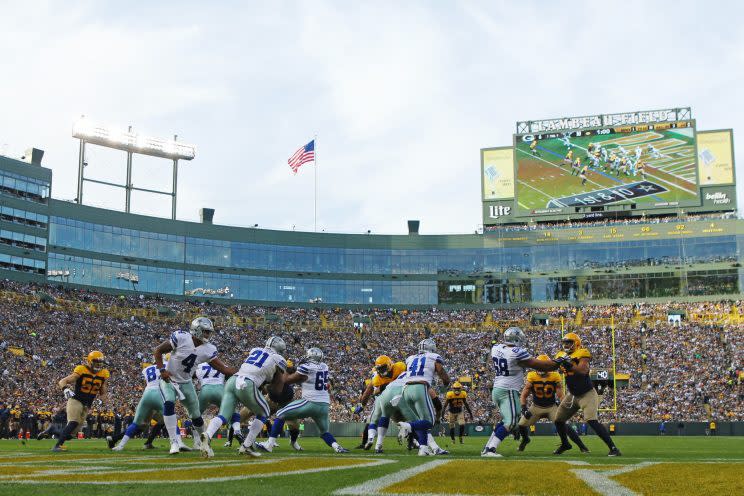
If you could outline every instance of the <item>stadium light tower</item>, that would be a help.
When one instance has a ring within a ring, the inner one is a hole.
[[[128,214],[131,210],[131,192],[134,190],[172,196],[172,220],[176,218],[178,160],[192,160],[195,156],[195,145],[177,142],[177,135],[171,140],[146,136],[133,132],[131,125],[126,132],[91,121],[83,115],[73,126],[72,136],[80,140],[77,194],[76,202],[83,204],[83,186],[86,181],[126,189],[125,210]],[[84,172],[85,164],[85,150],[86,144],[91,144],[126,152],[126,184],[122,184],[86,178]],[[172,160],[173,179],[171,191],[165,191],[134,187],[131,182],[132,174],[132,159],[134,154],[163,158]]]

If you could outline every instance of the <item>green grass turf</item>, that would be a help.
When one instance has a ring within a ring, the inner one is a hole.
[[[346,458],[385,459],[395,462],[386,465],[304,474],[266,477],[223,482],[193,483],[89,485],[59,484],[16,484],[0,479],[0,495],[55,495],[82,492],[86,495],[181,495],[187,490],[203,495],[263,494],[280,495],[319,495],[431,461],[430,457],[418,457],[397,444],[395,438],[387,438],[384,456],[354,449],[350,455],[336,455],[318,439],[300,439],[305,451],[298,454],[288,448],[286,440],[280,440],[281,447],[273,453],[263,456],[261,460],[281,458],[280,464],[291,464],[297,459],[310,457],[318,464]],[[583,438],[591,450],[591,454],[581,454],[575,449],[558,458],[550,454],[558,442],[556,437],[535,437],[523,454],[516,451],[517,443],[508,438],[499,450],[510,461],[525,461],[525,469],[534,468],[536,460],[578,460],[598,465],[622,465],[649,461],[690,462],[721,461],[744,462],[744,441],[735,437],[620,437],[614,438],[625,456],[618,458],[606,458],[607,449],[596,436],[588,436]],[[131,470],[161,467],[164,474],[170,466],[184,461],[203,462],[197,452],[168,457],[166,440],[156,441],[157,450],[141,451],[142,440],[134,439],[123,453],[111,453],[102,440],[69,441],[67,453],[50,453],[53,441],[30,441],[25,444],[15,441],[0,440],[0,475],[5,476],[16,474],[25,467],[32,466],[53,470],[83,467],[86,471],[79,477],[84,480],[96,480],[96,467],[111,467],[124,474]],[[479,454],[486,437],[465,438],[465,445],[454,444],[447,438],[438,438],[440,445],[451,450],[452,454],[438,459],[462,459],[481,460]],[[221,469],[220,462],[246,460],[235,455],[235,450],[222,447],[222,440],[214,440],[214,472],[218,477]],[[350,449],[358,443],[357,437],[338,440]],[[87,457],[85,461],[69,463],[74,457]],[[42,461],[33,462],[35,456],[46,458]]]

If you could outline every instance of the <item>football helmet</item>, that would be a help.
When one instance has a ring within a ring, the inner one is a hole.
[[[311,347],[306,352],[306,357],[307,361],[315,363],[320,363],[323,359],[323,354],[322,350],[316,347]]]
[[[281,337],[277,336],[272,336],[265,342],[265,347],[273,350],[277,353],[281,355],[286,351],[286,345],[284,341]]]
[[[576,350],[581,347],[581,340],[577,334],[570,332],[565,335],[562,339],[562,348],[565,353],[570,354]]]
[[[455,381],[452,387],[452,388],[455,393],[458,394],[462,391],[462,385],[459,381]]]
[[[504,331],[503,338],[504,343],[509,345],[518,346],[523,345],[526,340],[526,337],[524,333],[520,328],[516,327],[511,327]]]
[[[419,353],[427,353],[425,352],[436,353],[436,344],[434,340],[430,338],[426,338],[419,343],[418,348]]]
[[[201,339],[205,341],[208,340],[209,335],[214,331],[214,327],[212,322],[209,318],[205,317],[197,317],[191,322],[190,327],[190,332],[192,336]]]
[[[377,373],[382,376],[386,376],[392,371],[393,363],[392,359],[386,355],[379,355],[375,361],[374,367]]]
[[[101,371],[104,367],[104,354],[100,351],[91,351],[87,356],[87,362],[88,366],[93,372],[97,372]]]

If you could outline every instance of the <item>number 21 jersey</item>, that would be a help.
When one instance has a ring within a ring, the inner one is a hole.
[[[216,357],[218,352],[215,346],[209,342],[205,342],[195,347],[191,333],[179,330],[171,334],[170,339],[172,347],[171,357],[167,364],[166,369],[171,375],[173,381],[177,383],[184,383],[191,382],[192,375],[197,364],[210,361]]]
[[[517,362],[528,360],[531,356],[527,351],[519,347],[513,347],[502,344],[497,344],[492,347],[491,352],[491,357],[495,370],[494,387],[511,390],[521,390],[524,384],[525,369]]]

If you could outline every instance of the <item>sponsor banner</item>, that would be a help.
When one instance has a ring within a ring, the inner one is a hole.
[[[485,149],[481,150],[482,182],[483,187],[482,192],[482,198],[484,201],[491,200],[498,200],[514,198],[514,152],[513,147],[503,147],[501,148]]]
[[[723,130],[721,131],[702,131],[697,134],[698,172],[699,181],[701,186],[720,185],[734,184],[733,136],[731,130]]]

